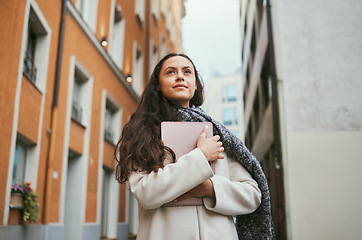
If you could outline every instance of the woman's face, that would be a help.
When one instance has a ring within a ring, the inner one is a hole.
[[[165,61],[162,67],[159,75],[159,79],[160,89],[165,98],[167,99],[177,106],[189,107],[189,102],[194,95],[196,88],[196,81],[195,70],[192,63],[187,59],[181,56],[175,56],[170,58]]]

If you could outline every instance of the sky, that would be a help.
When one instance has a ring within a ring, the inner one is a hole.
[[[216,73],[223,74],[227,74],[234,73],[241,66],[240,47],[241,49],[240,37],[239,0],[187,0],[185,4],[186,10],[186,15],[182,20],[182,30],[183,46],[186,54],[192,59],[196,66],[204,81],[207,82],[207,78]]]

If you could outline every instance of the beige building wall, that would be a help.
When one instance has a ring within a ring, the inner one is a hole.
[[[262,83],[262,64],[270,57],[269,52],[264,56],[266,49],[271,40],[268,35],[266,7],[270,4],[273,34],[277,84],[282,165],[284,184],[279,186],[284,189],[286,238],[294,240],[316,239],[321,240],[360,239],[362,235],[362,209],[360,205],[362,194],[359,190],[362,179],[360,172],[362,168],[362,103],[361,99],[362,83],[359,71],[362,57],[362,33],[360,13],[362,12],[362,5],[360,1],[354,0],[348,2],[320,0],[303,2],[299,1],[273,0],[269,1],[255,0],[241,0],[241,26],[243,53],[243,74],[247,78],[245,119],[247,128],[249,119],[253,117],[258,110],[253,109],[256,90]],[[255,153],[264,145],[257,138],[252,140]],[[262,125],[257,131],[263,135],[273,134],[272,130],[265,130]],[[263,117],[263,123],[268,117],[268,109]],[[276,198],[272,195],[272,203]]]
[[[272,1],[272,9],[277,72],[278,72],[280,109],[282,132],[282,146],[284,158],[287,212],[288,239],[360,239],[362,235],[362,209],[360,205],[362,194],[359,190],[362,179],[360,172],[362,168],[362,103],[361,99],[362,83],[359,72],[362,54],[362,32],[360,14],[362,10],[361,1],[351,1],[347,4],[343,2],[322,0],[303,2],[288,2],[283,1]]]
[[[242,93],[243,81],[241,73],[235,73],[237,74],[232,74],[216,76],[213,76],[208,79],[205,88],[205,101],[203,107],[208,114],[216,120],[223,124],[224,124],[223,110],[226,108],[233,109],[233,110],[237,109],[236,112],[234,110],[234,120],[231,125],[226,125],[227,128],[238,136],[242,141],[244,138],[244,126],[243,97]],[[227,93],[228,87],[234,88],[235,94],[236,92],[236,97],[234,101],[227,100]],[[236,118],[238,122],[235,122]],[[235,114],[237,112],[237,117]]]

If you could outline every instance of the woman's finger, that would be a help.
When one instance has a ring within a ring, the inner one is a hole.
[[[206,125],[202,131],[199,137],[200,138],[201,137],[206,138],[208,134],[208,126]]]
[[[218,135],[216,135],[212,137],[212,140],[216,142],[220,140],[220,136]]]

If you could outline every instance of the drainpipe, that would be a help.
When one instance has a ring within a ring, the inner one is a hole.
[[[61,67],[61,63],[63,47],[64,39],[65,24],[66,10],[66,6],[67,0],[62,0],[61,4],[61,16],[59,30],[58,47],[57,52],[56,67],[55,80],[54,85],[53,100],[50,119],[50,127],[48,130],[49,136],[49,140],[47,152],[47,157],[45,173],[44,191],[43,200],[43,208],[42,215],[43,223],[45,224],[48,222],[46,218],[47,217],[46,213],[46,209],[47,199],[46,197],[48,193],[48,179],[51,175],[49,172],[52,165],[52,161],[50,158],[50,153],[52,142],[52,136],[54,117],[54,111],[58,105],[59,87]]]
[[[60,80],[61,62],[63,48],[64,38],[65,19],[66,13],[66,4],[67,0],[62,0],[61,19],[60,23],[59,36],[57,53],[56,70],[55,82],[53,98],[53,108],[57,107],[58,105],[59,85]]]
[[[150,53],[149,55],[150,47],[150,9],[150,0],[146,0],[146,17],[147,21],[146,26],[146,38],[145,55],[145,79],[146,83],[148,82],[149,78],[149,68],[150,70],[149,61],[150,63],[149,59]]]
[[[274,45],[272,24],[271,9],[270,0],[266,0],[267,29],[269,44],[269,48],[271,68],[272,94],[273,120],[274,149],[274,153],[275,169],[277,193],[278,211],[278,217],[280,232],[280,239],[286,239],[285,216],[284,188],[282,173],[283,171],[281,159],[280,129],[279,124],[279,116],[277,82],[277,76],[275,62],[275,58]]]

